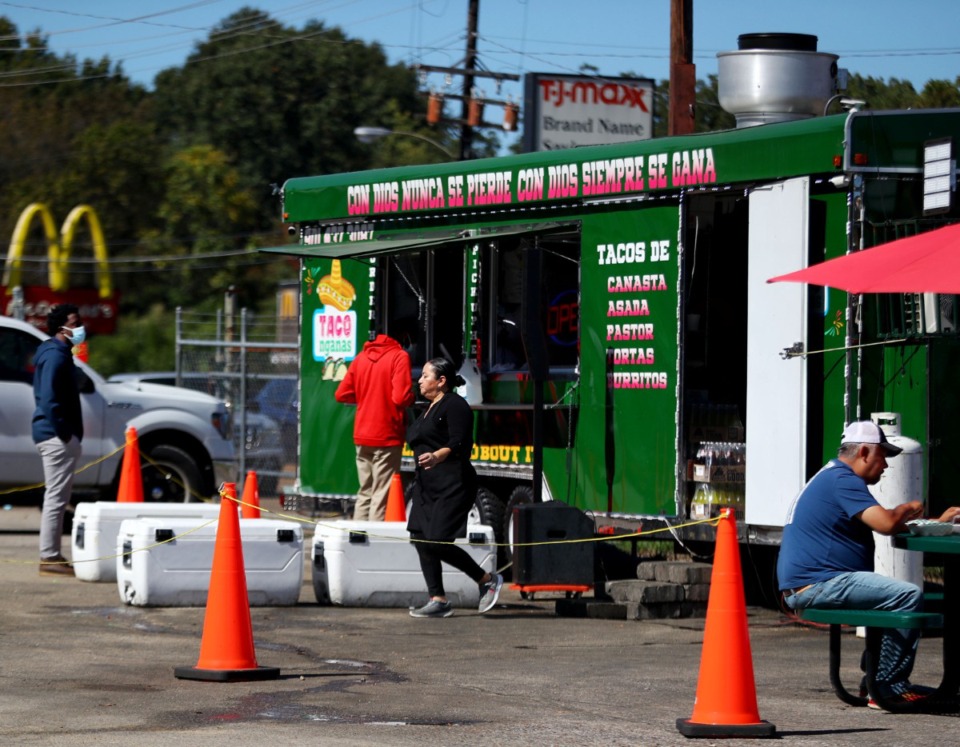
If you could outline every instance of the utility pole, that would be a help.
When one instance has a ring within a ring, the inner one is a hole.
[[[427,121],[431,124],[443,123],[460,125],[459,160],[465,160],[471,157],[474,129],[481,128],[502,127],[506,132],[515,129],[519,107],[513,102],[478,97],[474,95],[475,78],[487,78],[496,80],[498,84],[504,80],[519,81],[519,75],[482,70],[477,68],[477,49],[479,0],[469,0],[466,53],[462,67],[440,67],[415,64],[414,69],[424,72],[463,76],[461,94],[431,94],[431,105],[428,109]],[[502,125],[485,122],[481,119],[485,103],[504,107],[504,119]],[[461,113],[458,119],[442,117],[442,102],[444,98],[461,99]],[[430,116],[435,99],[437,104],[436,117]]]
[[[671,44],[670,95],[668,119],[668,134],[673,136],[694,133],[696,76],[693,60],[693,0],[671,0]]]
[[[469,110],[473,92],[474,80],[473,72],[476,66],[476,45],[478,24],[479,0],[469,0],[468,14],[467,41],[465,61],[465,72],[463,78],[461,115],[462,121],[459,154],[459,160],[467,160],[471,151],[473,136],[473,128],[470,124]]]

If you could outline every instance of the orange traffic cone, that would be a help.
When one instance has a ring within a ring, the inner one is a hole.
[[[244,482],[244,487],[243,496],[241,504],[241,518],[254,519],[261,517],[258,485],[256,472],[251,470],[247,472],[246,478]]]
[[[279,677],[280,668],[259,666],[256,661],[243,558],[239,519],[236,509],[236,483],[225,483],[220,509],[199,659],[195,667],[175,667],[175,677],[183,679],[226,682],[274,679]]]
[[[125,433],[125,445],[117,496],[117,502],[144,502],[142,477],[140,465],[138,439],[135,427],[129,426]]]
[[[390,522],[404,522],[407,520],[405,508],[405,503],[403,491],[402,479],[400,473],[395,473],[392,477],[388,497],[385,515],[385,521]]]
[[[724,512],[719,521],[706,617],[698,687],[693,713],[690,719],[677,719],[677,728],[685,737],[774,737],[777,729],[774,725],[760,719],[758,711],[735,520],[729,510]]]

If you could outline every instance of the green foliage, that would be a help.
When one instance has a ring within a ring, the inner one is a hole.
[[[369,152],[369,168],[383,168],[395,166],[399,164],[420,164],[441,163],[456,159],[459,146],[455,139],[457,135],[452,130],[419,125],[416,118],[410,113],[399,110],[395,103],[391,103],[378,121],[395,133],[412,133],[415,137],[402,134],[386,136],[366,145]]]
[[[953,108],[960,107],[960,76],[952,82],[939,80],[931,80],[927,82],[920,94],[922,108]]]
[[[653,137],[666,137],[668,134],[668,128],[670,83],[668,78],[660,81],[655,86],[653,98],[654,102],[653,115]]]
[[[207,41],[199,45],[184,67],[163,71],[156,79],[156,103],[161,130],[170,142],[187,144],[208,143],[227,154],[259,201],[260,226],[267,226],[276,217],[269,199],[270,187],[294,176],[364,169],[370,165],[370,150],[357,141],[352,130],[360,124],[384,124],[384,115],[393,112],[413,113],[423,108],[414,73],[402,65],[388,65],[381,47],[350,39],[341,31],[310,20],[301,31],[282,26],[260,11],[245,8],[226,19]]]
[[[89,346],[89,362],[96,371],[105,377],[118,373],[140,371],[165,371],[174,370],[175,318],[174,313],[160,305],[154,305],[141,315],[125,314],[118,321],[118,329],[115,335],[92,337]]]
[[[708,132],[735,128],[736,120],[734,116],[722,109],[719,103],[718,76],[711,74],[706,81],[698,80],[696,84],[694,119],[694,132]],[[666,78],[657,84],[654,93],[654,137],[665,137],[669,133],[670,81]]]
[[[249,238],[255,227],[257,202],[249,189],[244,188],[239,172],[230,162],[226,154],[208,145],[197,145],[176,153],[165,168],[163,196],[156,210],[162,228],[143,234],[147,246],[172,260],[157,262],[157,269],[163,271],[166,281],[162,284],[138,284],[137,305],[163,303],[169,307],[203,305],[205,300],[214,300],[218,305],[229,286],[245,284],[244,268],[252,260],[260,262],[262,257],[236,254],[252,248]],[[188,258],[194,255],[203,255],[192,261],[180,261],[172,258]]]
[[[892,77],[888,83],[881,79],[852,74],[849,79],[845,95],[850,98],[859,99],[867,102],[867,108],[875,110],[883,110],[916,108],[921,105],[920,98],[910,81],[902,81]]]
[[[51,200],[63,211],[77,204],[90,204],[96,209],[107,237],[115,244],[133,244],[138,235],[158,225],[157,206],[164,194],[162,163],[163,149],[151,123],[131,118],[123,118],[111,123],[91,125],[76,137],[68,166],[50,186]]]
[[[151,214],[150,203],[157,198],[151,191],[151,167],[156,155],[150,151],[152,126],[144,88],[133,85],[107,60],[78,62],[70,55],[59,58],[46,50],[46,39],[36,32],[20,43],[15,26],[6,19],[0,19],[5,48],[16,50],[0,56],[0,72],[5,73],[0,90],[0,108],[4,137],[0,139],[0,234],[9,237],[22,210],[32,202],[48,203],[56,220],[62,221],[73,206],[83,203],[94,205],[101,217],[108,239],[130,240]],[[32,253],[45,254],[45,241]]]
[[[703,132],[732,129],[736,127],[736,120],[734,116],[722,109],[719,102],[718,81],[718,75],[710,74],[707,81],[698,80],[696,87],[695,122],[695,132]]]

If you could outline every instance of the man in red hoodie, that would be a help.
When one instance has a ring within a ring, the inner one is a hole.
[[[359,486],[353,520],[384,520],[392,476],[400,470],[402,449],[405,436],[405,409],[414,403],[410,357],[396,340],[380,333],[374,340],[366,342],[363,348],[350,365],[335,394],[337,402],[357,405],[354,426],[354,438]]]

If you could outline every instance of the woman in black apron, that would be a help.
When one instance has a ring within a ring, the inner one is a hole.
[[[448,617],[453,614],[452,604],[447,600],[443,586],[441,562],[445,562],[470,576],[480,587],[479,613],[484,613],[496,604],[503,582],[501,575],[484,571],[462,548],[453,544],[455,538],[465,536],[468,513],[473,505],[477,490],[477,476],[470,459],[473,442],[473,413],[465,400],[451,389],[464,383],[457,374],[451,362],[444,358],[435,358],[425,363],[418,383],[421,393],[430,403],[429,407],[408,429],[407,442],[413,450],[416,464],[416,480],[411,511],[407,526],[420,558],[420,564],[431,597],[427,604],[410,612],[413,617]]]

